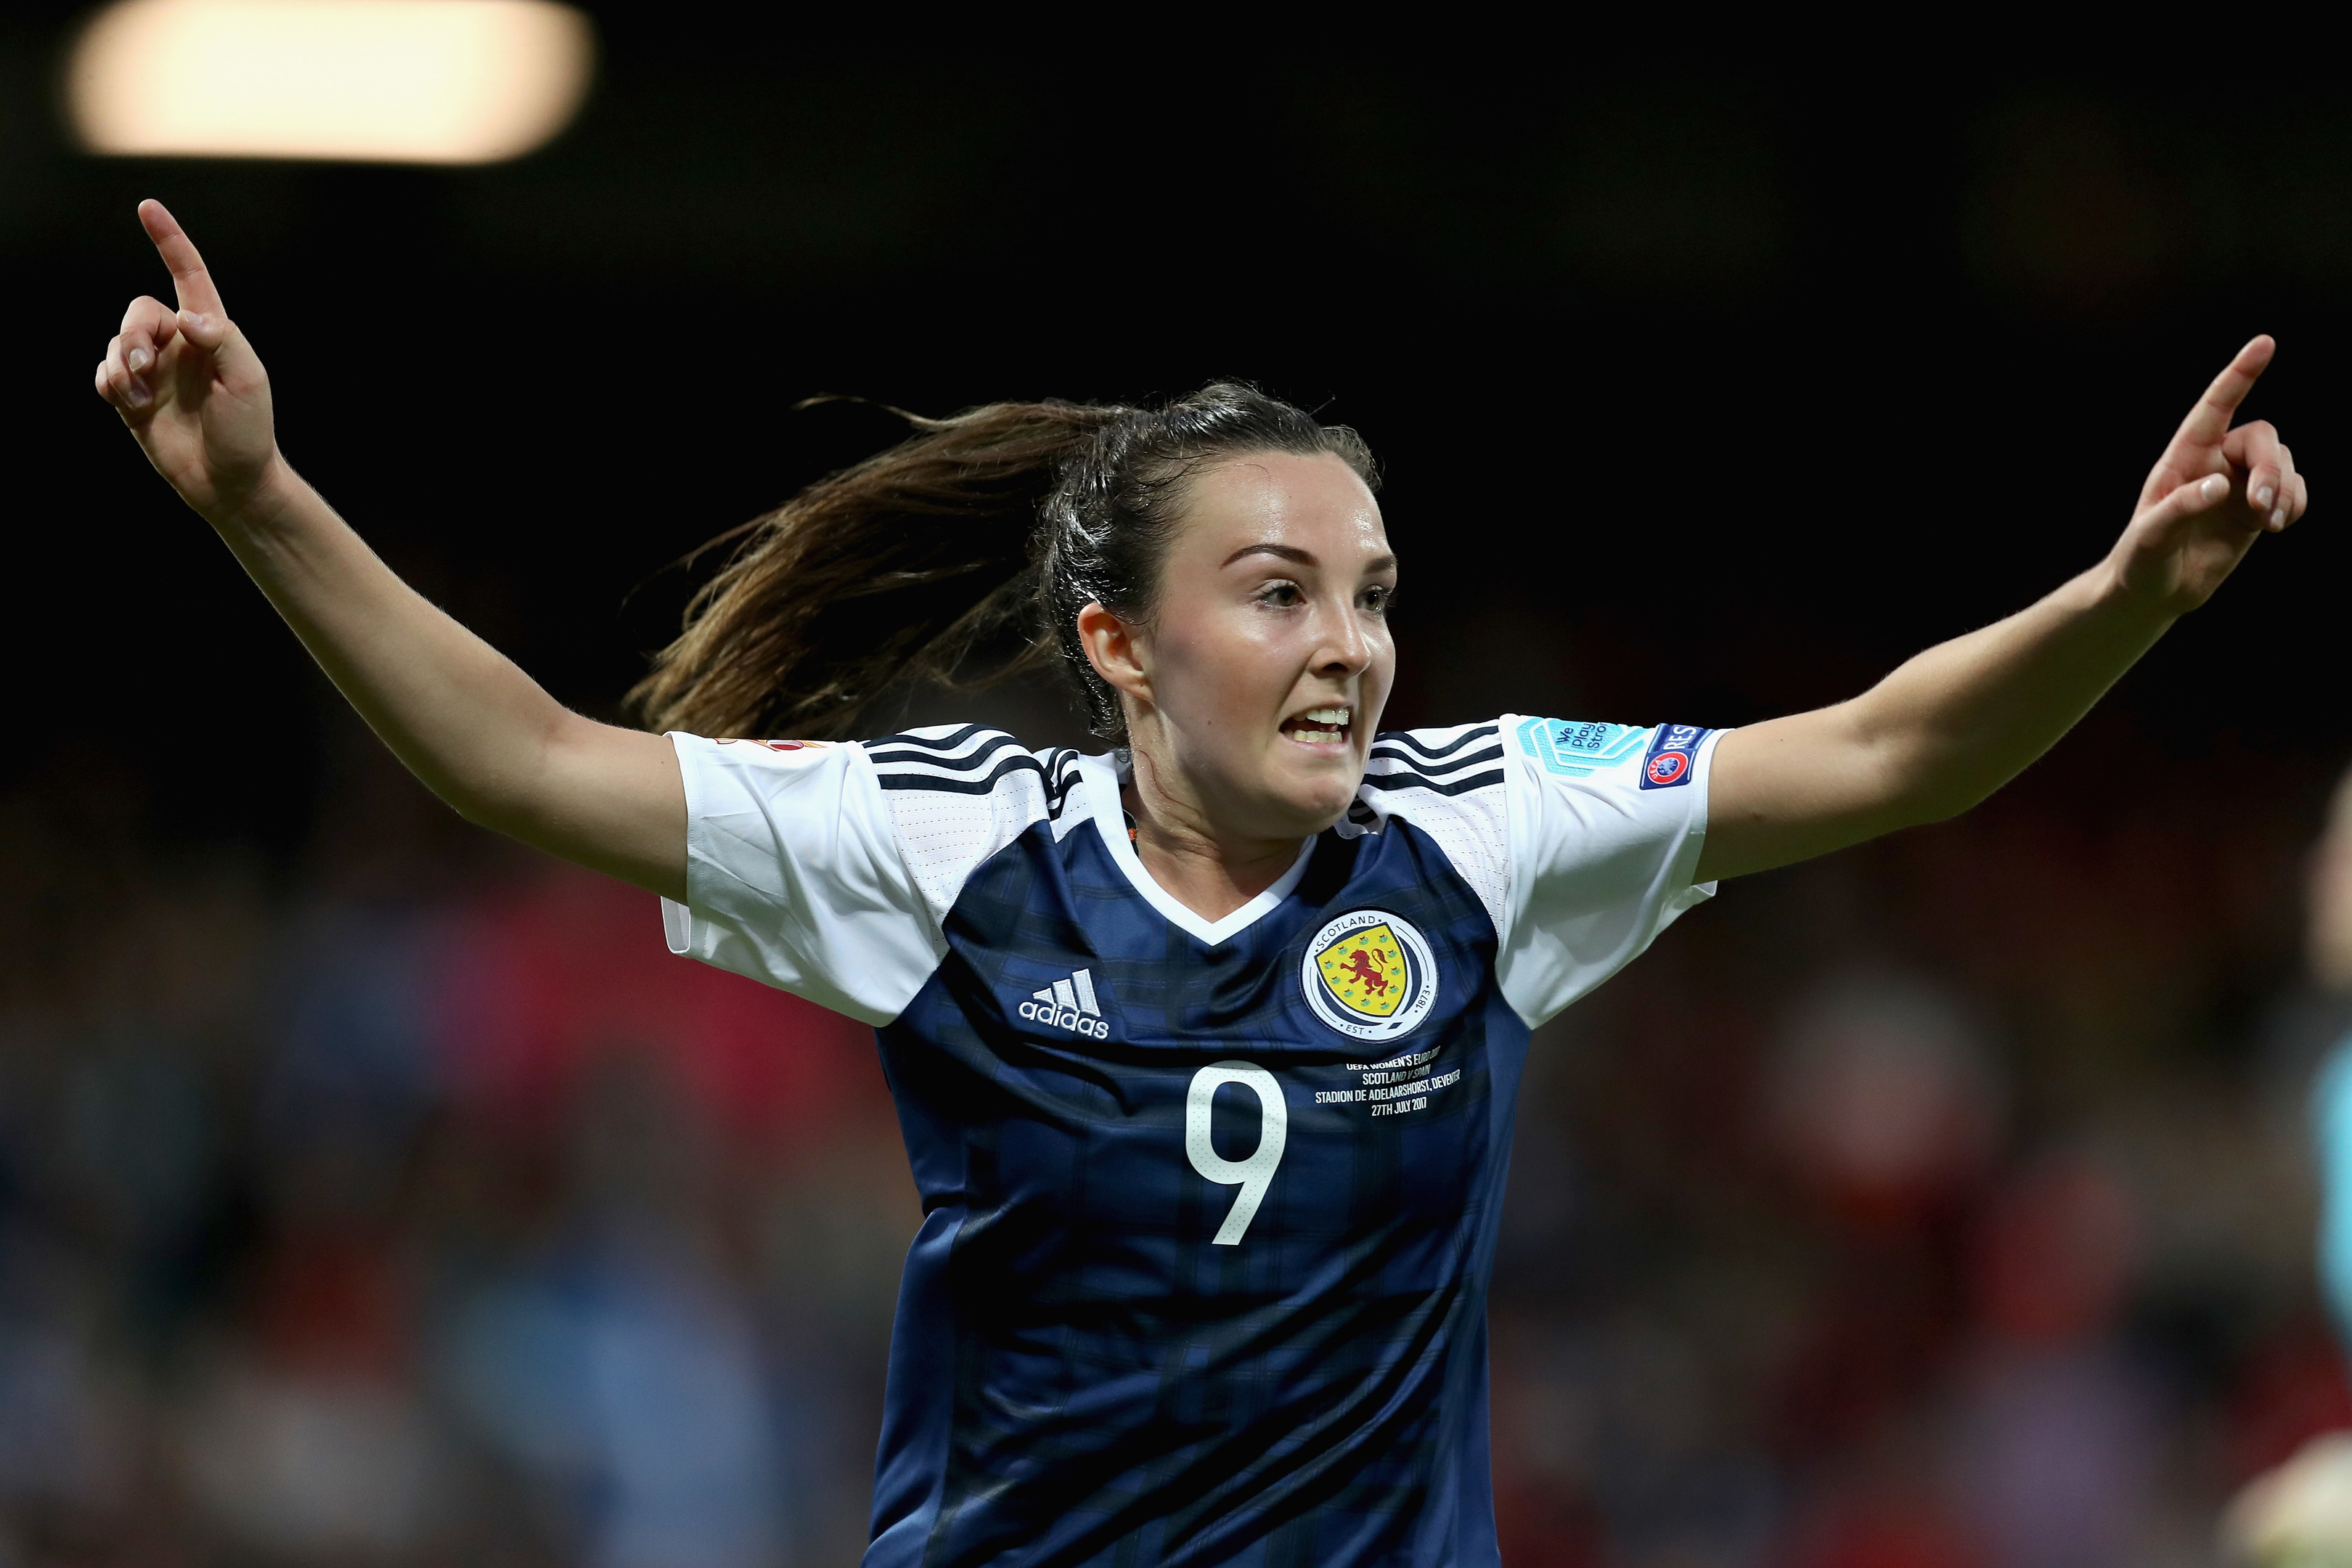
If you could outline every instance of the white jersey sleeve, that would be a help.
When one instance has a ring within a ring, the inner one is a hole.
[[[670,950],[763,982],[877,1026],[897,1017],[927,982],[947,950],[942,922],[971,872],[1037,820],[1057,818],[1076,765],[1074,753],[1025,753],[1010,735],[975,726],[941,726],[866,743],[730,741],[673,734],[688,801],[688,903],[663,902]]]
[[[1673,920],[1715,890],[1691,884],[1706,825],[1706,777],[1717,732],[1685,725],[1644,729],[1507,715],[1492,723],[1385,733],[1376,738],[1358,800],[1339,829],[1344,835],[1381,831],[1389,818],[1404,820],[1429,836],[1486,908],[1497,934],[1497,979],[1506,1000],[1530,1026],[1546,1022],[1632,961]]]
[[[1513,1008],[1533,1026],[1544,1023],[1617,973],[1684,911],[1714,894],[1717,885],[1692,882],[1707,826],[1708,776],[1719,731],[1685,724],[1643,728],[1506,715],[1499,722],[1510,862],[1508,906],[1499,924],[1498,982]]]

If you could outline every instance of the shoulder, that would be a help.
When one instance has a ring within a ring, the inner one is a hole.
[[[889,813],[894,837],[909,869],[935,913],[943,917],[972,871],[1039,822],[1050,825],[1057,834],[1076,816],[1069,805],[1080,781],[1079,753],[1068,749],[1025,750],[1006,731],[975,725],[924,727],[860,743]]]
[[[1378,733],[1370,751],[1365,776],[1341,832],[1378,833],[1391,818],[1409,822],[1433,841],[1454,868],[1479,896],[1500,931],[1506,919],[1511,873],[1506,763],[1500,721]]]
[[[1662,929],[1712,891],[1691,881],[1705,837],[1707,765],[1715,730],[1678,723],[1649,726],[1510,715],[1502,720],[1513,875],[1510,928],[1496,971],[1505,995],[1525,1021],[1538,1026],[1591,991],[1643,950]]]
[[[1655,838],[1673,837],[1705,821],[1705,764],[1716,731],[1687,725],[1638,726],[1506,714],[1488,722],[1381,733],[1374,740],[1361,788],[1340,830],[1344,834],[1379,832],[1390,818],[1408,822],[1433,839],[1493,911],[1499,930],[1509,924],[1517,889],[1536,879],[1578,871]]]
[[[1456,798],[1504,784],[1500,721],[1475,724],[1378,733],[1370,751],[1365,785],[1378,792],[1414,790],[1446,798]]]
[[[1025,800],[1034,796],[1046,816],[1055,816],[1076,775],[1077,752],[1065,749],[1028,752],[1007,731],[971,724],[929,726],[859,743],[884,791],[982,797],[1007,795]]]
[[[1680,895],[1681,886],[1665,889],[1660,876],[1682,877],[1694,867],[1707,821],[1707,772],[1718,731],[1684,723],[1644,726],[1512,715],[1505,717],[1512,840],[1521,882],[1580,909],[1605,907],[1624,899]]]

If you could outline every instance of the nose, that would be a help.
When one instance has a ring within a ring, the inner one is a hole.
[[[1317,674],[1343,680],[1363,673],[1371,661],[1372,648],[1352,602],[1328,603],[1318,617],[1318,647],[1309,666]]]

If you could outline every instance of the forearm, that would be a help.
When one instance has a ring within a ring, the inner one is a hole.
[[[1739,729],[1719,742],[1712,765],[1709,837],[1699,866],[1702,879],[1748,873],[1826,853],[1899,828],[1948,818],[1975,805],[2024,769],[2062,737],[2169,626],[2173,613],[2125,592],[2110,560],[2014,616],[1916,655],[1869,690],[1842,704]]]
[[[674,753],[662,739],[597,723],[567,710],[516,665],[401,581],[312,488],[279,462],[278,472],[232,515],[211,519],[231,550],[339,689],[406,767],[467,818],[560,856],[683,897],[684,807]],[[674,826],[656,803],[677,798]]]
[[[1855,737],[1875,761],[1876,794],[1892,827],[1944,819],[1978,804],[2045,752],[2162,637],[2176,616],[2124,591],[2112,563],[2104,562],[2015,616],[1922,652],[1848,705]]]

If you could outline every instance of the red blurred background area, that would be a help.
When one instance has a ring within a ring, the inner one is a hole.
[[[532,1127],[560,1117],[593,1068],[618,1053],[658,1059],[688,1098],[695,1119],[745,1148],[796,1149],[847,1121],[888,1116],[867,1028],[801,999],[667,952],[655,897],[585,872],[552,868],[521,884],[487,895],[455,917],[442,936],[441,1020],[452,1099],[464,1111]]]

